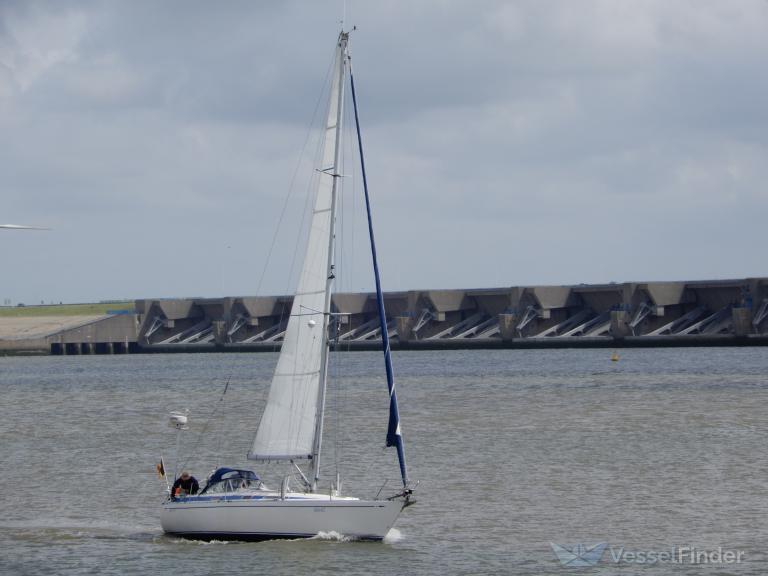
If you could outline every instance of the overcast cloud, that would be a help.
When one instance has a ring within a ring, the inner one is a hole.
[[[347,23],[358,27],[351,41],[386,290],[768,276],[763,252],[768,225],[768,4],[765,0],[711,1],[534,0],[502,2],[347,2]],[[152,297],[255,295],[268,250],[330,63],[343,2],[5,2],[0,3],[0,222],[51,226],[50,232],[0,230],[1,300],[30,303]],[[306,188],[300,174],[260,294],[291,291],[289,271]],[[344,224],[343,235],[355,245],[344,256],[343,290],[370,290],[363,227]],[[345,196],[345,213],[359,212],[361,201]],[[348,178],[344,194],[359,186],[359,178]]]

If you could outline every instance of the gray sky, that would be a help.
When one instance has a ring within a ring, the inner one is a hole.
[[[768,226],[768,2],[764,0],[581,0],[498,2],[347,2],[347,22],[357,26],[352,43],[385,290],[768,276],[763,250]],[[0,230],[1,300],[33,303],[126,298],[255,294],[278,218],[300,156],[331,59],[343,2],[5,2],[0,3],[0,222],[51,226],[51,232]],[[260,293],[286,293],[293,289],[289,272],[309,169],[300,171]],[[344,290],[370,290],[364,227],[345,223]],[[360,184],[348,168],[345,183],[345,214],[360,213]]]

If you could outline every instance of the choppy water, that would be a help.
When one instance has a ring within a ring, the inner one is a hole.
[[[193,426],[182,438],[182,453],[199,479],[218,463],[243,464],[276,357],[271,354],[103,356],[95,357],[0,358],[0,485],[0,574],[305,574],[316,571],[334,574],[768,574],[768,349],[707,349],[625,350],[614,364],[605,350],[402,352],[395,359],[411,475],[419,481],[418,504],[406,510],[384,544],[328,540],[196,544],[162,536],[157,517],[164,488],[152,469],[161,452],[172,469],[176,437],[166,424],[166,412],[189,407]],[[382,451],[387,402],[379,354],[351,353],[334,356],[344,375],[330,398],[325,467],[330,476],[341,469],[349,492],[376,493],[383,474],[396,479],[395,455]],[[717,565],[613,562],[620,550],[662,552],[676,546],[742,552],[742,563]],[[609,543],[598,565],[579,569],[561,567],[549,544]],[[229,377],[231,386],[205,433],[200,434]]]

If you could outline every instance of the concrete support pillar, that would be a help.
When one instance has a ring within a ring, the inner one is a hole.
[[[212,322],[212,331],[214,338],[214,342],[218,345],[223,345],[227,340],[227,322],[220,320],[216,320]]]
[[[396,322],[396,326],[398,337],[401,342],[406,342],[412,339],[413,335],[413,319],[409,316],[399,316],[395,318]]]
[[[105,353],[110,355],[114,354],[114,345],[112,342],[108,342],[105,346]]]
[[[83,342],[85,343],[81,343],[82,354],[91,355],[94,353],[93,344],[89,342]]]
[[[745,336],[751,332],[752,327],[751,323],[752,319],[752,309],[745,307],[732,308],[732,315],[734,331],[735,336]]]
[[[517,314],[502,313],[498,315],[499,321],[500,335],[503,340],[511,340],[517,337],[516,328],[518,320]]]
[[[631,334],[631,331],[629,326],[630,316],[628,312],[624,310],[613,310],[610,314],[610,333],[613,338],[622,338]]]

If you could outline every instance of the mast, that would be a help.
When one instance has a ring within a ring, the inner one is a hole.
[[[399,418],[399,412],[392,365],[391,354],[383,296],[381,285],[373,227],[362,141],[352,66],[350,60],[350,79],[352,96],[364,189],[370,242],[375,280],[378,312],[382,338],[382,343],[390,402],[390,410],[386,443],[387,447],[396,446],[403,485],[406,489],[409,481]]]
[[[325,340],[321,350],[320,381],[318,394],[316,424],[310,469],[311,492],[316,491],[320,473],[320,461],[324,416],[324,408],[327,384],[329,347],[329,323],[331,308],[331,297],[333,282],[335,277],[334,252],[337,196],[338,180],[342,176],[339,172],[344,104],[344,82],[347,60],[347,46],[349,34],[341,31],[338,42],[334,73],[336,80],[335,87],[330,96],[328,120],[326,130],[334,130],[334,147],[333,166],[321,169],[321,177],[326,175],[332,177],[331,202],[331,223],[328,241],[327,275],[325,295],[325,301],[321,334]],[[335,104],[335,120],[331,119]]]

